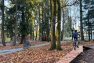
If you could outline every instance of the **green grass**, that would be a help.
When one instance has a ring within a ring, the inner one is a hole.
[[[11,38],[6,37],[5,40],[5,42],[11,42]]]

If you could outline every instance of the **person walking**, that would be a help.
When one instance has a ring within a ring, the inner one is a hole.
[[[78,33],[76,29],[73,34],[73,40],[74,38],[73,45],[75,51],[77,47],[78,48],[79,48],[78,43]]]

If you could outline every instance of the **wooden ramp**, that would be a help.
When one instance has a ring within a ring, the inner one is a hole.
[[[57,62],[55,63],[69,63],[74,59],[82,52],[83,52],[83,46],[81,45],[80,44],[79,48],[78,48],[75,50],[73,50],[70,52],[64,57]]]

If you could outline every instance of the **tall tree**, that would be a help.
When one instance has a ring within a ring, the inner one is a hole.
[[[45,39],[49,42],[50,29],[50,22],[49,24],[50,17],[49,19],[50,15],[50,10],[49,5],[50,1],[46,0],[45,5],[46,10],[45,13],[46,11],[46,16],[45,20],[46,24],[45,23],[46,27],[46,32],[47,38]]]
[[[4,29],[4,6],[5,8],[4,4],[4,0],[2,0],[2,4],[1,8],[2,12],[2,32],[1,30],[2,42],[3,46],[6,46],[5,42],[5,38]]]
[[[40,10],[41,12],[41,7],[39,3],[39,40],[41,40],[41,32],[42,30],[41,25],[41,21],[40,16],[41,18],[41,14]]]
[[[89,41],[92,40],[92,31],[94,28],[94,22],[93,17],[94,19],[94,13],[93,15],[94,11],[94,0],[83,0],[84,4],[83,9],[87,10],[89,12],[86,12],[86,15],[84,17],[84,24],[86,24],[84,27],[88,26],[87,30],[88,32]]]
[[[61,9],[60,0],[57,0],[58,13],[57,18],[57,25],[56,38],[56,48],[57,50],[61,50],[61,46],[60,43],[61,39],[60,41],[61,37],[60,39],[61,35]]]
[[[15,4],[16,8],[15,6],[16,10],[16,15],[15,26],[14,38],[13,44],[15,47],[17,40],[17,10],[18,12],[17,7],[17,0],[15,0]]]
[[[56,16],[56,0],[51,0],[51,4],[50,4],[52,7],[51,6],[52,10],[51,8],[52,12],[51,15],[52,13],[51,20],[51,45],[50,50],[56,49],[56,41],[55,32],[55,28]]]
[[[82,0],[80,0],[80,28],[81,36],[81,40],[84,40],[83,29],[82,17]]]

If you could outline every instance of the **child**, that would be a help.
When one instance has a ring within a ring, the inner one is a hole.
[[[78,49],[78,33],[76,29],[74,33],[73,34],[74,43],[73,41],[74,50],[76,50],[77,47]]]

